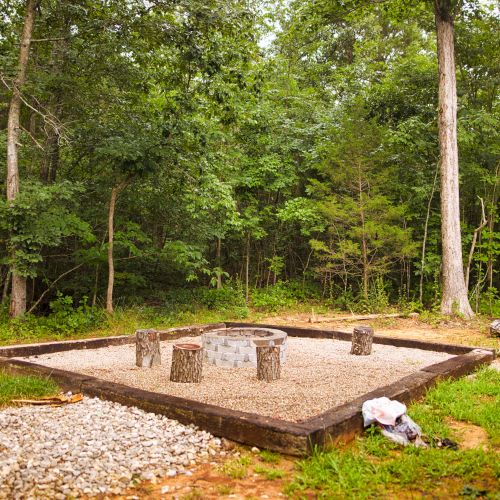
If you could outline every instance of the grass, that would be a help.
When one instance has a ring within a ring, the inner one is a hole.
[[[269,450],[261,450],[259,454],[260,460],[266,463],[274,464],[278,464],[281,460],[281,456],[277,453]]]
[[[254,467],[254,472],[258,474],[263,475],[267,478],[265,479],[271,480],[282,479],[286,474],[284,470],[278,469],[260,466],[261,465],[258,465]]]
[[[58,387],[52,380],[44,378],[32,376],[16,376],[0,371],[0,407],[8,404],[14,399],[32,399],[55,394],[60,391]]]
[[[248,468],[252,461],[250,457],[246,456],[242,456],[231,460],[229,460],[221,466],[220,471],[227,476],[232,479],[243,479],[247,476],[248,472]]]
[[[233,493],[233,489],[230,485],[226,485],[225,484],[217,486],[217,493],[220,495],[225,496],[229,495]]]
[[[477,492],[488,491],[486,498],[500,498],[496,490],[500,476],[500,462],[497,451],[500,417],[500,372],[483,367],[474,378],[464,378],[457,381],[444,381],[429,392],[423,403],[412,405],[408,412],[421,427],[426,436],[455,437],[445,421],[446,416],[483,427],[490,438],[489,449],[476,448],[457,451],[432,447],[426,449],[411,447],[401,448],[385,439],[374,427],[345,451],[337,449],[322,453],[317,452],[311,458],[298,462],[298,472],[286,489],[286,493],[295,498],[306,498],[309,493],[319,498],[352,498],[356,499],[394,497],[411,492],[420,495],[432,494],[437,498],[457,497],[462,491],[462,496],[470,496]]]

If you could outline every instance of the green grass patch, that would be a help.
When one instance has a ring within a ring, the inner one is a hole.
[[[269,480],[274,480],[283,478],[286,474],[283,470],[279,469],[271,468],[258,465],[254,467],[254,472],[258,474],[263,475]]]
[[[0,406],[8,405],[14,399],[35,399],[40,397],[53,395],[59,392],[58,386],[50,379],[32,376],[24,376],[10,375],[0,370]]]
[[[381,498],[385,496],[397,495],[399,491],[413,491],[429,493],[441,486],[446,489],[448,480],[456,483],[459,492],[463,487],[483,489],[483,481],[494,486],[500,477],[500,462],[494,446],[498,443],[499,425],[500,372],[488,368],[479,369],[474,378],[465,378],[455,381],[443,381],[430,391],[424,401],[409,408],[409,414],[422,428],[424,434],[430,437],[453,437],[452,431],[446,424],[446,416],[483,427],[491,438],[491,446],[486,450],[479,448],[457,451],[432,447],[426,449],[411,447],[402,448],[384,438],[376,428],[371,428],[348,449],[344,451],[336,449],[326,452],[317,452],[311,458],[298,462],[299,471],[286,489],[286,493],[295,498],[305,498],[309,492],[320,498]]]
[[[456,381],[444,381],[428,393],[426,400],[429,406],[435,409],[436,413],[441,417],[449,416],[457,420],[469,422],[482,427],[488,434],[494,444],[500,444],[500,371],[482,367],[476,374],[475,378],[463,378]]]
[[[220,472],[226,475],[232,479],[242,479],[246,477],[248,472],[248,468],[251,463],[251,459],[246,456],[242,456],[237,458],[226,461],[220,468]]]
[[[263,450],[259,452],[259,454],[260,460],[266,463],[274,464],[278,464],[281,460],[281,457],[279,453],[273,452],[269,450]]]

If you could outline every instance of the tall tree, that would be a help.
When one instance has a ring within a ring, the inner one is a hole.
[[[446,314],[460,313],[468,319],[475,316],[469,303],[463,267],[460,221],[459,196],[459,178],[457,132],[457,99],[454,48],[454,8],[452,0],[435,0],[434,4],[437,40],[438,54],[439,89],[438,106],[438,122],[440,157],[441,187],[441,202],[442,262],[442,292],[441,313]]]
[[[7,168],[6,193],[8,202],[13,203],[19,192],[20,179],[19,175],[18,146],[20,122],[20,115],[22,99],[21,92],[26,79],[32,35],[37,4],[37,0],[27,0],[24,22],[20,43],[19,56],[17,75],[14,81],[9,109],[7,128]],[[11,248],[12,284],[10,311],[11,316],[16,317],[23,315],[26,310],[26,277],[22,275],[16,267],[16,248]]]

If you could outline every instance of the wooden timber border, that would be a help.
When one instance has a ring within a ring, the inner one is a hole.
[[[0,369],[15,374],[33,374],[50,377],[66,390],[81,391],[86,395],[141,408],[146,411],[161,414],[187,424],[194,424],[216,435],[245,444],[293,455],[306,455],[316,448],[324,448],[340,442],[347,442],[363,430],[361,410],[362,403],[368,399],[384,396],[407,403],[419,398],[439,380],[446,378],[456,378],[472,372],[481,365],[489,363],[496,357],[494,350],[414,340],[375,336],[373,343],[450,353],[456,355],[445,361],[433,364],[395,382],[367,393],[347,403],[333,407],[328,411],[299,422],[292,422],[267,417],[257,414],[232,410],[183,398],[147,391],[85,375],[12,358],[26,357],[77,349],[92,349],[116,345],[132,344],[136,340],[132,334],[114,337],[0,347]],[[198,325],[161,331],[161,340],[171,340],[186,336],[197,336],[206,331],[228,327],[255,327],[281,329],[291,336],[316,339],[328,339],[351,340],[351,334],[332,330],[300,328],[277,325],[267,325],[231,322],[205,325]]]

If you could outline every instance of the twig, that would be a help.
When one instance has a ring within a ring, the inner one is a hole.
[[[484,202],[482,198],[478,197],[481,203],[481,209],[482,211],[481,216],[481,220],[480,224],[474,231],[471,247],[469,253],[468,262],[465,275],[465,284],[467,291],[469,286],[470,268],[472,263],[473,257],[478,236],[482,231],[485,226],[487,225],[488,221],[486,217],[485,212]]]
[[[21,125],[20,124],[20,129],[22,129],[25,133],[29,134],[28,135],[36,145],[39,148],[43,151],[45,151],[45,149],[43,147],[28,130]]]
[[[76,270],[84,265],[84,263],[81,263],[67,271],[62,274],[52,282],[46,290],[42,293],[38,299],[27,312],[27,314],[29,314],[35,310],[36,308],[40,303],[43,298],[52,288],[57,282],[65,276]]]

